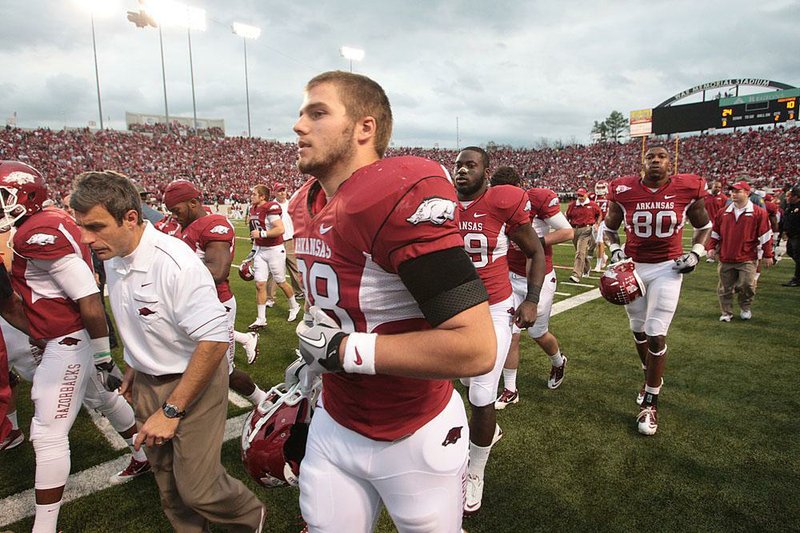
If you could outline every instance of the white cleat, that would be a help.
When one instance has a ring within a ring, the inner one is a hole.
[[[257,331],[267,326],[267,322],[266,318],[258,318],[247,328],[251,331]]]
[[[466,498],[464,506],[464,516],[470,516],[477,512],[480,509],[482,501],[482,496],[484,483],[482,477],[476,475],[468,474],[467,477],[467,481]]]
[[[742,310],[740,314],[741,321],[742,320],[750,320],[752,317],[752,311],[748,309],[749,310]]]
[[[248,339],[243,345],[247,358],[247,362],[252,365],[256,360],[260,354],[258,343],[259,335],[256,331],[252,331],[247,333]]]
[[[269,308],[270,308],[274,307],[275,303],[274,299],[267,299],[265,303],[265,305]]]
[[[645,435],[650,436],[655,434],[658,426],[657,421],[657,409],[655,406],[651,405],[642,408],[640,412],[637,416],[638,428],[639,433]]]
[[[731,322],[732,316],[732,314],[724,313],[719,317],[719,321],[722,322]]]
[[[288,322],[293,322],[297,317],[301,309],[301,305],[296,305],[298,306],[289,309],[288,320]]]

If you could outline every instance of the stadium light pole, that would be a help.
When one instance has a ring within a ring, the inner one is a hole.
[[[244,61],[245,77],[246,99],[248,133],[248,137],[251,137],[251,116],[250,111],[249,88],[247,53],[247,48],[246,44],[248,39],[257,39],[260,35],[261,31],[260,28],[240,23],[233,23],[232,27],[232,31],[243,38]]]
[[[355,48],[347,46],[341,46],[339,52],[340,50],[340,55],[349,61],[350,72],[354,71],[353,70],[353,61],[362,61],[365,55],[365,51],[363,49]]]
[[[109,7],[114,7],[109,5],[109,2],[104,2],[101,0],[79,0],[79,3],[84,9],[89,11],[91,23],[92,39],[93,53],[96,83],[96,87],[98,107],[100,129],[104,130],[104,125],[99,74],[94,18],[96,13],[105,15],[109,13]]]

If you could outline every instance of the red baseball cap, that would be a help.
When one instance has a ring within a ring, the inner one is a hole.
[[[576,192],[579,195],[587,195],[588,193],[587,189],[583,187],[579,188],[578,188]]]
[[[279,184],[274,187],[275,192],[286,191],[287,189],[286,185],[282,184]]]
[[[772,201],[774,200],[774,196],[771,194],[766,194],[764,198],[765,201]]]
[[[744,190],[748,192],[752,191],[751,190],[751,187],[749,183],[745,181],[740,181],[736,183],[730,188],[738,190]]]
[[[164,202],[167,208],[168,209],[172,209],[176,204],[196,198],[202,197],[202,193],[190,182],[186,180],[175,180],[166,187],[164,194]]]

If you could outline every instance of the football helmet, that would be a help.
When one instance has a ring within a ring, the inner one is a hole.
[[[597,196],[604,196],[608,194],[608,186],[609,188],[608,182],[604,180],[599,180],[595,185],[594,191]]]
[[[0,161],[0,232],[5,232],[11,229],[15,223],[24,216],[30,215],[43,209],[42,203],[48,198],[47,189],[42,175],[34,168],[24,163],[16,161]]]
[[[254,281],[254,275],[252,261],[244,261],[240,264],[239,271],[239,276],[245,281]]]
[[[312,400],[301,392],[301,386],[299,382],[289,387],[282,383],[270,389],[266,399],[249,414],[244,423],[241,441],[241,455],[245,469],[252,478],[262,486],[270,488],[297,485],[301,461],[304,457],[309,425],[312,414]]]
[[[634,264],[632,260],[628,259],[611,265],[600,278],[600,290],[603,297],[608,301],[617,305],[625,305],[629,304],[638,298],[646,294],[646,287],[637,273],[636,273]]]

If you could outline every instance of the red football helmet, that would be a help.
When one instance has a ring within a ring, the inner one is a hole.
[[[608,194],[608,182],[604,180],[599,180],[595,185],[595,194],[598,196],[604,196]]]
[[[0,232],[9,231],[16,221],[23,217],[42,210],[42,204],[48,197],[47,189],[42,175],[35,169],[27,164],[16,161],[0,161]]]
[[[288,388],[282,383],[269,390],[267,398],[250,413],[245,421],[241,439],[242,459],[246,470],[253,479],[263,486],[268,488],[297,485],[301,461],[304,457],[309,425],[312,414],[312,401],[301,393],[299,383]]]
[[[604,298],[610,302],[617,305],[625,305],[629,304],[641,296],[646,295],[646,287],[637,273],[636,273],[633,261],[629,259],[612,264],[600,278],[600,291]]]
[[[244,261],[240,264],[239,271],[239,276],[245,281],[254,281],[254,274],[253,270],[252,261]]]

